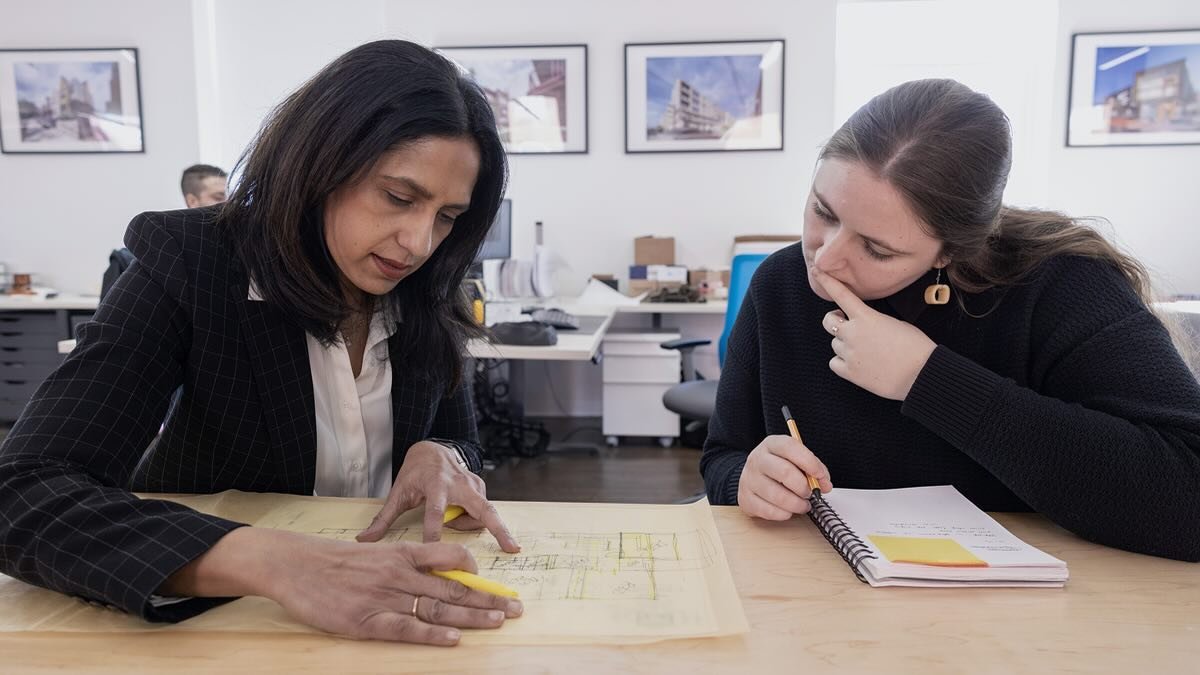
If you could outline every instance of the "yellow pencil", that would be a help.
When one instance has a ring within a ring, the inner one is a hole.
[[[782,406],[782,412],[791,435],[798,443],[803,443],[796,424],[787,406]],[[812,476],[806,474],[807,481],[812,492],[812,496],[819,498],[821,494],[819,485],[819,481]]]
[[[431,573],[437,576],[458,582],[470,588],[495,595],[515,598],[519,597],[517,591],[502,584],[462,570],[432,570]]]

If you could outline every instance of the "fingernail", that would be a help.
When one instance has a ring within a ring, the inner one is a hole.
[[[507,610],[509,616],[520,616],[523,612],[523,604],[518,600],[509,600],[506,610]]]
[[[456,642],[460,639],[461,635],[461,631],[454,629],[449,629],[445,635],[447,640],[452,642]]]
[[[503,612],[496,610],[492,610],[494,611],[489,611],[487,615],[489,620],[496,622],[502,621],[505,617]]]

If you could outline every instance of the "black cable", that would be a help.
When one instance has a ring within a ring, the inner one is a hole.
[[[542,454],[549,445],[550,435],[543,425],[539,423],[512,419],[508,408],[497,403],[497,391],[507,394],[510,385],[504,381],[491,382],[491,372],[500,364],[481,359],[476,361],[472,386],[477,411],[481,445],[485,452],[485,459],[495,461],[508,456],[532,457]]]

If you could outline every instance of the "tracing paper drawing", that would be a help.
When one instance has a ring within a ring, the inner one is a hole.
[[[488,531],[462,533],[446,528],[441,539],[466,545],[478,563],[480,575],[517,589],[526,608],[524,615],[493,631],[466,631],[465,641],[502,644],[628,643],[687,637],[715,636],[746,632],[747,626],[708,504],[638,505],[496,502],[497,508],[523,548],[519,554],[504,554]],[[14,594],[12,584],[0,585],[6,606],[17,603],[22,627],[0,621],[0,630],[175,630],[271,632],[304,632],[314,630],[292,620],[275,602],[261,598],[243,598],[173,626],[151,626],[126,615],[98,610],[50,592],[29,588]],[[352,541],[379,510],[379,501],[253,494],[230,491],[219,495],[170,497],[174,500],[240,522]],[[403,515],[384,538],[389,541],[421,541],[421,513],[417,511]]]

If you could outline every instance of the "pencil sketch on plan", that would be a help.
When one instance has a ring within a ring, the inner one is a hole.
[[[704,531],[695,530],[679,533],[642,533],[638,532],[584,533],[551,532],[515,533],[521,543],[522,552],[510,555],[502,552],[487,531],[464,533],[445,531],[441,540],[465,545],[477,561],[480,575],[514,588],[522,599],[551,600],[657,600],[674,598],[688,589],[679,575],[708,568],[714,563],[715,548]],[[382,541],[422,541],[420,528],[400,528],[389,531]],[[324,528],[314,533],[329,538],[352,540],[359,530]]]

